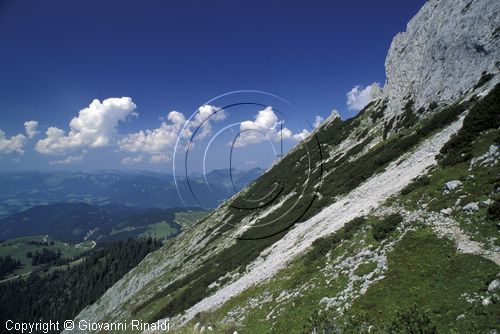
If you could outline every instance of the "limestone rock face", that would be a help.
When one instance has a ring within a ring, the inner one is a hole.
[[[393,40],[386,59],[386,79],[383,98],[387,98],[388,104],[385,115],[386,120],[400,114],[408,101],[413,100],[415,110],[421,107],[427,108],[431,102],[446,103],[472,90],[482,76],[483,72],[495,75],[491,83],[497,81],[500,64],[500,0],[429,0],[408,23],[406,31],[398,34]]]

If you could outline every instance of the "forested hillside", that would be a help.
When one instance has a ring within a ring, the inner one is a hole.
[[[151,238],[146,239],[131,239],[124,241],[109,242],[90,251],[79,259],[79,263],[71,266],[67,264],[58,268],[45,271],[41,270],[32,274],[26,279],[15,280],[0,284],[0,320],[3,324],[8,319],[21,322],[35,322],[41,320],[63,321],[72,318],[86,306],[94,302],[111,286],[139,263],[146,255],[160,247],[163,243]]]

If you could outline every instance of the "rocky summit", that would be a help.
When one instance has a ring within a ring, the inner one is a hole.
[[[386,117],[391,117],[400,113],[407,102],[412,101],[415,110],[428,107],[430,103],[449,103],[473,90],[480,77],[497,74],[499,69],[500,29],[500,4],[493,0],[444,0],[442,1],[428,1],[408,24],[406,31],[399,33],[393,40],[386,59],[386,82],[384,88],[384,96],[388,101]]]

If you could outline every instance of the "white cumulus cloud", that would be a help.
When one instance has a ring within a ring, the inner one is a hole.
[[[170,156],[166,154],[155,154],[157,155],[153,155],[150,159],[150,163],[154,163],[157,164],[163,162],[165,162],[171,160],[171,156]]]
[[[27,140],[26,136],[22,134],[18,134],[9,138],[7,138],[5,134],[6,133],[1,130],[0,131],[0,153],[12,153],[14,152],[23,154],[24,152],[23,148]]]
[[[382,90],[379,84],[375,82],[368,86],[364,88],[358,85],[352,88],[347,94],[347,105],[350,110],[358,111],[362,109],[370,102],[382,94]]]
[[[315,118],[315,120],[313,124],[314,129],[315,128],[318,128],[324,120],[324,118],[318,115]]]
[[[133,111],[137,108],[130,97],[123,97],[121,98],[109,98],[101,102],[97,99],[93,100],[91,104],[86,108],[80,110],[79,115],[71,120],[69,125],[70,129],[68,133],[61,129],[56,127],[50,127],[46,132],[46,138],[39,140],[36,145],[36,150],[41,153],[46,154],[50,154],[65,153],[80,148],[95,148],[107,146],[112,142],[117,133],[117,127],[119,122],[124,121],[131,115],[138,115]]]
[[[36,121],[28,121],[24,123],[25,131],[29,139],[31,139],[36,135],[39,133],[38,128],[38,122]]]
[[[198,111],[195,115],[194,119],[189,123],[190,130],[195,128],[200,127],[201,132],[198,132],[196,136],[198,139],[202,139],[211,134],[211,122],[224,120],[227,116],[224,110],[214,106],[208,105],[204,105],[198,109]]]
[[[242,147],[251,144],[256,144],[267,140],[276,141],[290,139],[300,141],[309,135],[309,130],[304,129],[299,133],[295,134],[289,129],[281,125],[279,120],[272,107],[268,105],[265,109],[258,111],[254,121],[248,120],[240,123],[240,131],[239,136],[234,144],[235,147]]]
[[[142,152],[154,154],[164,151],[174,146],[178,136],[186,120],[185,116],[181,112],[173,111],[168,114],[168,119],[169,123],[163,121],[159,128],[152,130],[148,129],[144,131],[142,129],[138,132],[129,134],[123,138],[118,142],[119,148],[124,151],[131,152]]]
[[[301,132],[293,135],[293,139],[297,141],[301,141],[307,138],[310,134],[310,133],[307,129],[303,129]]]
[[[122,164],[129,165],[141,162],[143,161],[143,157],[144,156],[140,155],[136,157],[126,157],[121,160]]]
[[[181,134],[181,131],[187,120],[183,114],[177,111],[171,111],[167,117],[167,121],[162,122],[159,128],[142,130],[138,132],[129,134],[120,140],[118,143],[120,150],[135,153],[139,152],[144,153],[151,154],[150,163],[158,163],[170,160],[173,149],[177,141],[178,136],[182,135],[183,139],[191,137],[195,129],[199,127],[195,139],[202,139],[209,135],[212,131],[211,123],[214,121],[219,121],[226,118],[225,112],[219,108],[209,105],[204,105],[198,109],[198,111]]]

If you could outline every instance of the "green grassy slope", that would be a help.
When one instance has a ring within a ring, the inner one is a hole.
[[[282,185],[281,198],[295,190],[304,188],[304,195],[286,219],[278,219],[271,224],[267,223],[279,217],[294,205],[294,201],[287,201],[275,211],[259,220],[259,226],[253,226],[244,232],[241,238],[251,240],[251,242],[238,242],[220,253],[209,258],[194,271],[182,278],[176,280],[163,289],[144,293],[150,298],[133,306],[131,312],[133,316],[152,321],[177,314],[193,305],[209,294],[209,286],[229,272],[236,271],[243,272],[247,266],[265,249],[281,238],[295,222],[299,223],[310,217],[335,200],[337,196],[347,193],[375,174],[383,170],[389,163],[453,121],[466,109],[466,103],[448,108],[424,121],[417,131],[408,131],[402,132],[364,152],[365,147],[376,138],[365,139],[339,156],[335,156],[328,148],[337,145],[347,138],[360,136],[371,121],[370,112],[376,112],[380,106],[370,106],[355,118],[346,121],[336,120],[326,125],[305,143],[292,152],[267,173],[261,176],[256,183],[251,186],[247,193],[254,198],[259,198],[269,193],[269,185]],[[249,216],[248,211],[229,206],[227,210],[225,224],[217,229],[220,238],[230,231],[245,218]],[[315,167],[308,176],[309,164],[307,159],[301,159],[309,153]],[[236,198],[230,205],[237,206],[242,205],[245,192]],[[321,179],[327,187],[314,188]],[[323,169],[334,173],[323,174]],[[283,169],[291,172],[282,173]]]

